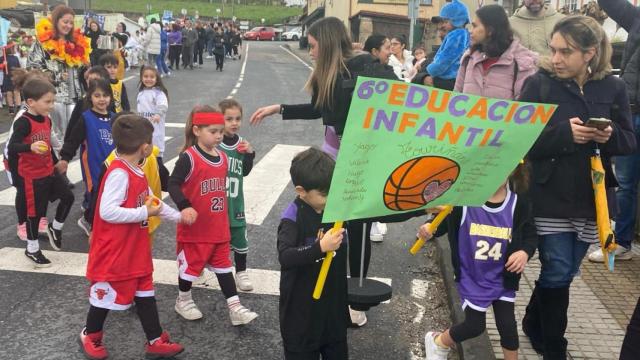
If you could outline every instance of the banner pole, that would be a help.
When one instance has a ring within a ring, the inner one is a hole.
[[[429,225],[429,229],[431,233],[435,233],[438,227],[442,222],[453,210],[453,206],[447,204],[442,210],[433,220]],[[425,243],[426,240],[422,238],[417,238],[413,246],[411,247],[410,252],[414,256],[422,247]]]

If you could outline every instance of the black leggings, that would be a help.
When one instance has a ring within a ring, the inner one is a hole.
[[[175,69],[178,70],[179,68],[179,63],[182,50],[182,46],[180,45],[171,45],[169,48],[169,66],[173,68],[175,63]]]
[[[632,316],[627,327],[626,333],[622,345],[621,351],[619,359],[622,360],[632,360],[640,358],[640,297],[636,306]]]
[[[214,53],[216,65],[216,69],[220,69],[221,70],[223,69],[224,61],[224,55],[222,54]]]
[[[502,347],[508,350],[516,351],[519,347],[519,342],[513,302],[498,300],[492,303],[497,328],[500,335],[500,342]],[[486,312],[478,311],[467,306],[465,309],[465,318],[464,322],[451,327],[449,331],[452,339],[457,343],[480,336],[486,330]]]
[[[344,360],[348,359],[348,347],[346,339],[342,341],[322,345],[318,350],[307,352],[292,352],[285,349],[284,354],[285,360],[318,360],[322,357],[322,360]]]
[[[161,336],[162,332],[162,329],[160,325],[155,297],[135,297],[134,299],[137,313],[148,341],[154,340]],[[101,331],[109,311],[108,309],[100,308],[91,305],[87,316],[86,329],[86,334],[95,333]]]

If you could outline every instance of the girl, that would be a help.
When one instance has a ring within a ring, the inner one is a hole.
[[[15,115],[17,107],[20,107],[21,99],[19,90],[16,90],[12,80],[12,76],[11,75],[14,69],[20,68],[20,62],[15,53],[16,44],[11,44],[6,49],[6,59],[3,61],[6,68],[6,72],[2,82],[2,91],[3,95],[6,99],[7,105],[9,108],[9,115]]]
[[[179,67],[180,55],[182,51],[182,35],[180,27],[176,22],[171,25],[171,31],[168,35],[167,38],[169,46],[169,69],[172,70],[178,71]]]
[[[101,165],[114,148],[111,132],[111,120],[114,114],[108,110],[112,97],[112,91],[109,81],[102,79],[90,81],[88,88],[86,98],[88,110],[83,112],[80,119],[75,125],[68,139],[64,142],[60,155],[61,159],[56,165],[57,173],[65,173],[68,167],[68,163],[74,158],[78,148],[80,148],[81,167],[85,186],[85,197],[82,205],[85,212],[89,210],[89,205],[93,189],[99,185],[99,177],[102,169]],[[78,222],[80,227],[85,228],[81,223],[82,219]]]
[[[192,299],[191,290],[192,284],[206,267],[216,274],[220,287],[226,299],[232,324],[237,325],[247,324],[259,316],[240,304],[233,275],[230,257],[230,230],[227,208],[226,181],[228,170],[227,156],[216,148],[223,140],[225,124],[224,116],[216,109],[209,106],[195,107],[187,120],[185,131],[185,145],[177,161],[169,182],[169,193],[189,225],[179,224],[177,230],[177,258],[179,269],[179,292],[175,307],[176,312],[189,321],[199,319],[203,316]]]
[[[465,320],[442,333],[428,332],[425,337],[426,360],[446,360],[449,349],[457,343],[479,336],[484,332],[486,325],[486,312],[489,306],[493,307],[505,360],[516,360],[519,343],[514,310],[515,295],[521,275],[528,260],[535,253],[537,238],[529,201],[526,197],[528,173],[524,164],[520,164],[506,182],[501,185],[490,199],[481,207],[455,207],[451,213],[435,235],[440,236],[448,232],[457,286],[465,314]],[[428,223],[419,228],[419,237],[430,240],[434,235],[430,232]]]
[[[584,16],[570,16],[560,21],[553,27],[550,45],[551,57],[540,62],[541,69],[526,80],[519,101],[559,104],[545,128],[527,155],[532,167],[531,194],[536,227],[539,238],[541,270],[523,319],[523,331],[530,338],[533,348],[544,353],[544,359],[565,359],[568,345],[564,335],[568,324],[569,290],[573,279],[579,272],[580,265],[591,243],[598,243],[595,204],[591,178],[590,158],[594,153],[594,149],[599,148],[605,170],[605,183],[611,196],[617,184],[611,163],[611,156],[632,154],[636,149],[636,136],[633,128],[625,82],[611,74],[611,46],[604,30],[594,19]],[[612,120],[611,125],[603,130],[584,126],[590,117],[604,117]],[[609,214],[615,214],[615,205],[611,200]]]
[[[421,46],[417,46],[413,51],[413,67],[409,71],[407,75],[407,80],[412,81],[416,74],[420,72],[423,67],[424,63],[426,60],[426,53],[425,48]]]
[[[409,72],[413,67],[413,57],[410,51],[406,49],[406,39],[404,35],[400,35],[392,38],[390,42],[391,47],[390,48],[392,53],[389,59],[389,65],[393,67],[396,75],[398,79],[406,81]]]
[[[213,53],[215,57],[216,65],[216,70],[222,72],[224,63],[225,44],[222,29],[221,27],[217,27],[213,36]]]
[[[167,179],[169,174],[167,169],[163,166],[163,155],[165,148],[165,120],[168,109],[168,92],[161,79],[158,72],[153,65],[144,65],[140,71],[140,75],[139,92],[137,96],[137,111],[139,115],[148,119],[154,125],[153,141],[153,145],[159,149],[159,153],[157,160],[161,175],[160,179]],[[163,183],[162,189],[166,189],[167,184]]]

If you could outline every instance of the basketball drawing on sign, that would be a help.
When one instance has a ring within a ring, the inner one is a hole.
[[[442,195],[454,184],[458,177],[460,172],[460,167],[457,162],[447,158],[438,156],[423,156],[406,161],[399,166],[391,173],[386,182],[383,196],[386,207],[392,210],[401,211],[411,210],[419,208],[431,202]]]

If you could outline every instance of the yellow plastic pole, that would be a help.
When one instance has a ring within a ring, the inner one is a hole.
[[[315,288],[314,287],[313,298],[316,300],[320,299],[329,269],[335,252],[334,251],[330,251],[326,253],[326,254],[320,269]],[[342,228],[343,224],[343,221],[336,221],[334,227],[329,231],[336,231]]]
[[[614,271],[615,252],[617,245],[615,239],[614,233],[611,228],[611,224],[608,210],[608,206],[606,194],[605,179],[605,173],[598,150],[595,156],[591,156],[592,182],[594,191],[596,214],[596,218],[598,233],[601,249],[603,253],[604,263],[609,271]]]
[[[438,227],[442,222],[453,210],[453,206],[447,204],[442,210],[433,220],[429,225],[429,229],[431,233],[435,233]],[[410,252],[413,256],[422,248],[426,241],[425,239],[421,238],[417,238],[413,246],[411,247]]]

